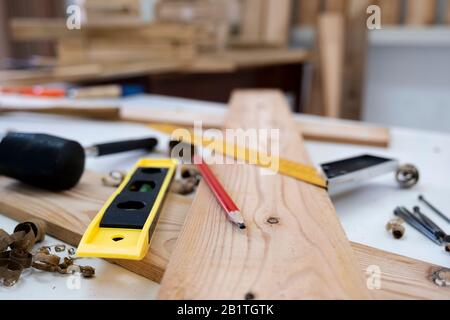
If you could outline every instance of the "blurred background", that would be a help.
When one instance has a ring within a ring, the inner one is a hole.
[[[226,103],[234,88],[280,88],[288,95],[293,111],[405,127],[450,132],[450,5],[448,0],[70,0],[0,0],[0,86],[15,86],[69,83],[78,86],[106,84],[132,84],[138,86],[142,92]],[[76,5],[75,11],[67,11],[69,5]],[[370,4],[379,6],[368,11]]]

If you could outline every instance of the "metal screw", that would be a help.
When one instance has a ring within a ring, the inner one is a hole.
[[[425,199],[423,195],[419,195],[418,198],[418,199],[426,205],[433,211],[446,221],[448,223],[450,223],[450,218],[448,217],[436,208],[430,203]]]
[[[279,223],[279,219],[275,217],[271,217],[267,219],[267,222],[270,224],[277,224]]]

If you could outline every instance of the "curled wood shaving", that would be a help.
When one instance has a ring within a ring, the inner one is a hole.
[[[55,272],[63,274],[68,274],[76,272],[81,274],[84,278],[89,278],[95,275],[95,268],[88,266],[78,266],[74,264],[75,257],[65,257],[62,262],[60,257],[52,253],[52,247],[54,252],[58,253],[67,251],[64,244],[52,246],[41,246],[33,256],[31,251],[36,243],[42,241],[45,236],[46,227],[44,221],[34,220],[18,224],[11,235],[0,228],[0,281],[5,286],[12,286],[17,283],[23,270],[32,267],[39,270],[49,272]],[[69,255],[74,255],[76,249],[72,248],[68,250]]]

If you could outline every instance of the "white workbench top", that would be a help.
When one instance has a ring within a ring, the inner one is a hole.
[[[392,128],[392,144],[388,149],[371,147],[314,142],[307,142],[307,147],[315,164],[336,160],[365,153],[397,158],[404,163],[412,163],[419,167],[422,181],[412,190],[402,190],[397,187],[392,174],[378,178],[351,193],[332,198],[349,240],[443,266],[450,267],[450,255],[408,225],[405,237],[401,240],[395,240],[385,231],[385,225],[393,216],[393,209],[400,205],[411,207],[418,205],[417,196],[422,193],[439,208],[450,215],[450,187],[448,169],[450,162],[450,135],[397,128]],[[71,290],[67,284],[67,277],[59,275],[43,273],[34,270],[25,272],[19,283],[11,288],[0,287],[0,299],[150,299],[156,296],[159,285],[124,269],[99,259],[89,259],[82,262],[96,267],[97,276],[90,280],[82,280],[80,288]],[[85,120],[46,115],[10,114],[0,116],[0,132],[10,129],[27,132],[43,132],[74,139],[85,145],[117,139],[145,136],[151,134],[160,136],[160,146],[165,146],[167,138],[142,125]],[[139,96],[125,99],[120,103],[136,106],[146,106],[150,108],[184,108],[204,110],[220,113],[225,112],[224,105],[156,96]],[[89,159],[86,168],[107,173],[111,169],[129,169],[143,153],[137,151],[121,155],[107,157],[103,159]],[[13,229],[17,222],[0,215],[0,227],[9,232]],[[450,232],[450,227],[441,219],[424,207],[423,210],[445,230]],[[47,237],[46,244],[56,244],[60,241]]]

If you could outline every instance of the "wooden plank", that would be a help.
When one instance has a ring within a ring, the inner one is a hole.
[[[83,232],[93,217],[112,192],[111,188],[100,185],[100,175],[92,172],[86,172],[80,184],[73,190],[57,194],[26,187],[7,178],[0,178],[0,212],[18,221],[34,218],[44,219],[49,225],[49,234],[63,241],[75,246],[79,243]],[[392,254],[352,242],[352,247],[359,261],[362,272],[366,272],[367,266],[378,265],[382,272],[382,285],[380,290],[374,290],[373,294],[377,299],[450,299],[450,288],[438,288],[428,280],[430,269],[438,267],[423,262]],[[115,262],[133,272],[155,281],[160,281],[170,257],[192,201],[190,197],[184,197],[171,194],[166,202],[157,231],[151,247],[151,254],[141,261],[117,261]]]
[[[10,21],[11,33],[11,37],[16,41],[48,41],[57,40],[61,38],[75,37],[79,36],[80,32],[79,30],[70,30],[66,28],[66,21],[62,19],[19,18],[15,18]]]
[[[320,55],[319,60],[319,69],[321,73],[321,79],[323,99],[323,115],[327,117],[338,118],[341,116],[341,109],[343,85],[344,58],[345,48],[345,36],[344,32],[345,26],[344,16],[340,13],[336,12],[329,12],[319,15],[318,32],[318,50]]]
[[[81,6],[88,21],[96,21],[101,19],[106,20],[110,19],[111,20],[128,22],[139,21],[141,20],[141,0],[85,0],[83,1],[78,1]]]
[[[244,0],[242,7],[242,17],[240,33],[240,39],[243,41],[256,43],[260,41],[263,12],[263,2],[260,0]]]
[[[38,100],[28,97],[13,97],[3,96],[0,100],[1,107],[0,112],[37,112],[109,120],[120,119],[124,121],[143,123],[157,123],[172,124],[190,128],[195,121],[201,121],[204,128],[222,128],[224,124],[224,118],[222,114],[203,112],[194,112],[178,109],[174,110],[166,109],[160,109],[156,112],[143,107],[121,107],[110,105],[101,105],[97,103],[87,103],[66,99]],[[339,143],[357,144],[382,147],[388,147],[390,139],[389,128],[360,123],[316,120],[308,116],[296,115],[296,121],[298,130],[306,140],[312,140]]]
[[[407,0],[406,24],[409,25],[418,26],[429,25],[433,24],[436,20],[436,10],[437,0]]]
[[[201,183],[162,281],[159,299],[244,299],[250,292],[257,299],[366,299],[371,298],[365,286],[350,247],[326,191],[288,177],[277,175],[264,176],[256,166],[235,164],[231,165],[213,165],[212,168],[241,210],[247,225],[246,231],[236,229],[226,218],[220,206],[206,185]],[[310,164],[301,136],[292,134],[296,127],[281,91],[238,91],[233,95],[225,124],[226,129],[280,129],[280,157]],[[271,217],[276,217],[281,223],[271,224],[266,221]]]
[[[390,130],[387,128],[374,125],[351,122],[326,122],[313,121],[309,119],[299,119],[296,121],[299,132],[303,134],[304,139],[313,141],[317,141],[360,145],[380,147],[388,147],[390,143]]]
[[[287,45],[289,38],[291,16],[292,0],[244,0],[242,8],[242,19],[240,36],[230,43],[236,47],[282,47]]]
[[[430,277],[433,271],[443,268],[417,260],[386,252],[359,244],[353,243],[352,247],[361,265],[363,272],[367,272],[369,267],[377,267],[381,271],[380,280],[380,290],[372,290],[371,292],[376,299],[385,300],[399,299],[406,300],[417,299],[424,300],[422,299],[450,300],[450,288],[440,288],[431,281]]]
[[[364,145],[382,147],[388,147],[390,140],[390,132],[388,128],[372,125],[352,122],[324,121],[315,120],[307,116],[297,115],[295,120],[297,129],[303,136],[307,140]],[[224,127],[224,119],[221,114],[192,112],[181,110],[159,110],[155,112],[146,108],[136,107],[121,108],[121,116],[122,120],[143,123],[166,123],[178,125],[186,127],[192,127],[193,123],[200,120],[205,128],[220,128]]]
[[[7,13],[7,9],[6,2],[4,1],[0,1],[0,60],[1,60],[5,59],[10,56],[11,52],[11,45],[9,37],[8,26],[8,21],[9,19]]]
[[[340,13],[345,14],[346,4],[346,0],[325,0],[325,4],[324,7],[325,11],[332,12],[336,12]]]
[[[178,43],[190,43],[195,39],[196,33],[196,27],[185,25],[181,25],[177,23],[165,23],[161,22],[147,23],[143,22],[131,23],[119,23],[112,21],[97,21],[84,25],[80,30],[70,30],[66,28],[66,23],[64,19],[54,18],[13,18],[10,23],[12,38],[17,41],[31,41],[54,40],[73,38],[87,35],[113,39],[137,39],[151,41],[175,41]]]
[[[450,24],[450,0],[447,0],[446,7],[446,18],[445,20],[447,24]]]
[[[317,20],[321,7],[321,0],[298,0],[298,8],[297,21],[297,25],[302,26],[311,27],[315,27]]]
[[[64,192],[54,193],[29,187],[4,177],[0,177],[0,212],[16,220],[21,221],[35,217],[46,221],[48,226],[48,234],[75,246],[79,243],[84,232],[90,222],[105,202],[114,191],[114,189],[101,185],[101,175],[87,172],[76,188]],[[192,200],[173,194],[169,194],[163,209],[149,253],[142,261],[110,260],[113,262],[157,282],[161,279],[169,256],[178,235],[186,210]]]
[[[381,10],[382,21],[382,25],[387,25],[387,26],[400,24],[401,13],[402,9],[402,1],[400,0],[378,0],[378,5],[380,6]]]
[[[263,42],[267,43],[274,46],[287,46],[289,39],[289,34],[291,22],[291,9],[293,4],[291,0],[266,0],[265,13],[264,18],[265,22],[263,28]]]
[[[153,62],[145,61],[137,61],[135,62],[113,63],[99,64],[101,63],[94,63],[60,66],[48,69],[26,70],[12,70],[0,71],[0,84],[5,86],[20,85],[41,85],[49,83],[62,82],[71,82],[97,80],[107,79],[113,77],[123,77],[135,75],[157,74],[175,72],[179,72],[185,65],[179,61],[157,61]]]
[[[85,107],[85,108],[65,106],[39,107],[34,108],[14,107],[10,107],[0,106],[0,116],[2,113],[21,112],[27,112],[36,113],[51,114],[69,116],[79,117],[93,119],[108,120],[117,120],[119,117],[119,109],[115,107],[104,106],[106,107],[97,106],[93,108]]]
[[[361,118],[364,85],[367,54],[367,30],[366,26],[367,12],[366,14],[367,7],[373,2],[370,0],[348,0],[347,7],[346,27],[345,34],[346,38],[344,64],[344,71],[342,109],[341,116],[344,118],[358,120]]]

